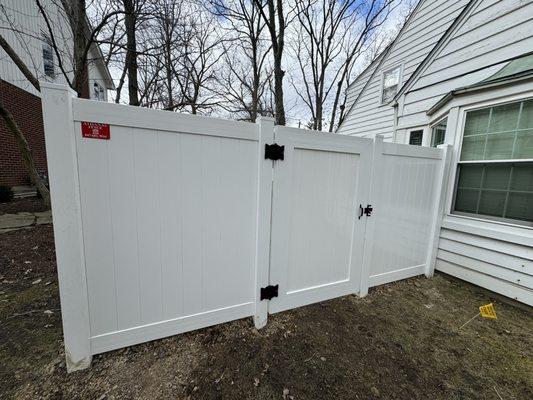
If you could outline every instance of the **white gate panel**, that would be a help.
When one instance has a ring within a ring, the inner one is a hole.
[[[362,295],[366,294],[367,286],[375,286],[422,274],[432,275],[431,260],[434,256],[435,234],[438,230],[438,225],[442,213],[440,209],[443,177],[445,176],[446,151],[440,148],[431,148],[383,142],[383,137],[377,137],[375,142],[371,196],[374,212],[368,222],[365,237],[365,268]]]
[[[284,161],[275,161],[273,192],[270,285],[279,285],[277,298],[272,299],[269,306],[269,312],[276,312],[352,293],[358,292],[362,262],[365,219],[358,219],[359,204],[366,204],[370,173],[372,144],[370,140],[328,134],[304,133],[291,128],[275,127],[275,143],[285,146]]]
[[[92,116],[83,114],[101,105],[74,99],[75,113],[74,133],[76,141],[90,326],[91,350],[92,354],[253,314],[255,295],[255,273],[257,218],[258,159],[258,130],[256,125],[232,122],[213,134],[188,133],[193,129],[186,124],[188,116],[118,106],[102,105],[114,108],[110,140],[82,138],[80,120],[91,120]],[[173,123],[166,130],[158,117],[158,129],[131,127],[129,117],[133,111],[136,116],[145,113],[147,119],[170,114]],[[97,122],[108,122],[105,115],[99,115]],[[210,121],[196,118],[197,124]]]

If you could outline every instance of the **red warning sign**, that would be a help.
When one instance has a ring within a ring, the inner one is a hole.
[[[108,140],[110,139],[110,128],[109,124],[105,124],[99,123],[82,121],[81,123],[82,133],[82,137],[87,138],[99,139]]]

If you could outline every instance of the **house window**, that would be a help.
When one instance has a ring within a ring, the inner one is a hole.
[[[444,143],[447,124],[447,118],[445,118],[431,128],[431,145],[432,147],[436,147]]]
[[[409,133],[409,144],[412,145],[422,146],[423,136],[423,130],[414,130]]]
[[[455,212],[479,215],[494,219],[500,219],[533,225],[533,99],[467,112],[460,159],[458,166],[457,180],[454,207]]]
[[[104,89],[99,83],[95,82],[94,81],[93,90],[93,99],[101,101],[105,101],[105,98]]]
[[[44,71],[45,75],[52,78],[55,78],[54,57],[53,53],[53,49],[51,41],[49,37],[43,34],[42,41],[42,51]]]
[[[399,66],[387,71],[383,73],[383,80],[381,102],[382,104],[386,104],[392,101],[398,90],[400,82],[400,78],[401,66]]]

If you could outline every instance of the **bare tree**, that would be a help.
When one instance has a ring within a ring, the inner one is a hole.
[[[120,11],[113,11],[104,15],[97,25],[93,28],[89,26],[86,12],[87,6],[85,0],[54,0],[53,4],[59,8],[59,9],[68,20],[72,35],[70,38],[62,38],[63,43],[71,38],[73,44],[72,65],[72,70],[66,68],[65,57],[62,53],[58,40],[57,33],[45,7],[42,5],[41,0],[34,0],[37,6],[46,26],[48,36],[57,59],[58,66],[67,83],[78,95],[78,97],[88,97],[88,65],[89,61],[88,56],[91,47],[95,45],[97,36],[104,26],[115,16],[123,12]]]
[[[213,87],[217,84],[218,64],[219,59],[223,58],[225,50],[222,44],[224,39],[219,35],[219,30],[215,28],[217,23],[216,17],[203,12],[201,8],[197,7],[194,12],[184,19],[182,27],[182,39],[173,68],[181,98],[178,108],[187,110],[193,114],[200,112],[211,112],[220,102],[217,94]]]
[[[136,29],[137,11],[133,0],[123,0],[125,16],[125,23],[127,43],[126,64],[128,80],[128,87],[129,103],[130,105],[139,106],[138,79],[137,72],[138,74],[137,58]]]
[[[283,80],[285,73],[282,67],[282,63],[285,41],[286,17],[284,13],[283,0],[252,0],[256,3],[267,26],[270,34],[273,54],[274,74],[274,87],[275,109],[275,121],[277,125],[286,125],[286,119],[284,103],[283,84]],[[265,13],[265,7],[267,10]]]
[[[310,111],[312,120],[312,129],[322,131],[326,104],[331,94],[334,98],[330,114],[329,132],[333,131],[340,96],[352,69],[365,44],[371,39],[371,35],[383,22],[390,11],[394,0],[370,0],[366,1],[352,0],[341,2],[334,0],[296,0],[296,14],[300,29],[297,33],[298,39],[293,47],[298,64],[300,78],[297,84],[292,81],[298,95],[307,106]]]
[[[380,41],[380,36],[373,35],[378,29],[387,19],[391,12],[399,3],[397,0],[388,0],[381,2],[374,0],[367,2],[361,13],[363,22],[361,30],[352,36],[348,35],[346,40],[344,41],[345,59],[338,82],[330,117],[329,132],[333,131],[334,127],[339,125],[344,117],[344,113],[346,102],[346,95],[339,108],[339,100],[342,93],[346,91],[351,82],[352,72],[355,64],[359,57],[364,51],[365,46],[374,44]],[[339,119],[337,125],[334,124],[338,107],[339,109]]]
[[[225,70],[221,74],[220,79],[221,87],[219,93],[224,100],[220,106],[240,119],[247,121],[255,122],[258,115],[268,113],[263,97],[269,88],[268,84],[271,76],[270,72],[265,70],[266,58],[271,48],[264,37],[266,24],[260,14],[257,3],[244,0],[211,0],[209,11],[225,21],[221,28],[228,32],[228,44],[225,48]]]

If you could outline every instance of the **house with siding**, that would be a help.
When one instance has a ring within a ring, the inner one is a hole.
[[[436,264],[436,269],[533,306],[533,29],[533,1],[515,0],[421,0],[395,39],[355,81],[348,89],[348,113],[337,133],[367,137],[383,135],[387,141],[424,146],[450,145],[452,156]]]
[[[47,26],[34,0],[2,0],[0,4],[0,33],[39,80],[67,84],[66,80],[60,69],[57,56],[51,45],[51,40]],[[43,174],[47,175],[46,153],[44,139],[40,94],[27,80],[4,50],[0,47],[0,100],[12,114],[25,135],[33,154],[38,171]],[[12,134],[0,118],[0,184],[23,187],[30,184],[29,177],[24,167],[20,153]],[[72,50],[73,46],[72,35],[68,28],[69,24],[63,11],[55,0],[45,0],[41,2],[51,23],[54,35],[65,71],[72,76]],[[107,102],[107,90],[114,88],[113,81],[97,45],[90,48],[87,78],[84,89],[84,97]],[[26,193],[22,190],[18,193]]]

